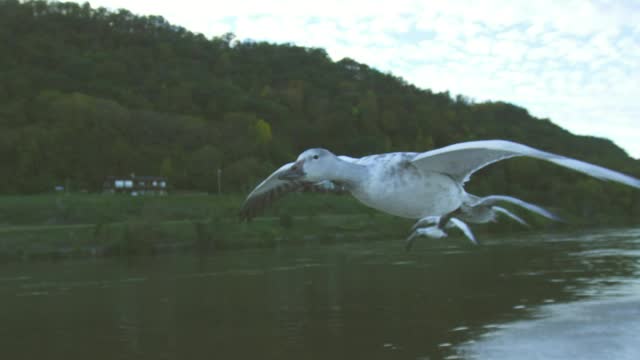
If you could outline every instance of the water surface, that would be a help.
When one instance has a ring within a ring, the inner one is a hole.
[[[640,324],[640,229],[615,229],[566,234],[529,234],[485,240],[482,246],[475,247],[459,239],[422,240],[407,254],[399,240],[328,245],[317,244],[272,250],[232,251],[204,256],[185,254],[123,259],[14,263],[1,265],[0,280],[0,347],[5,358],[18,359],[58,358],[71,359],[333,359],[541,358],[602,358],[603,354],[616,354],[615,358],[640,358],[640,343],[636,340]]]

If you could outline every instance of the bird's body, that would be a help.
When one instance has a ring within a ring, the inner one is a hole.
[[[362,203],[373,208],[396,216],[413,219],[418,219],[431,215],[443,215],[457,209],[460,205],[464,195],[463,188],[447,175],[418,168],[410,161],[418,154],[414,153],[391,153],[360,158],[352,162],[367,168],[367,176],[354,183],[351,190],[351,194]]]
[[[421,234],[441,238],[448,222],[464,231],[471,240],[476,241],[464,221],[479,223],[492,221],[498,213],[503,213],[517,221],[526,224],[522,219],[504,208],[497,206],[496,202],[507,202],[555,220],[555,216],[542,208],[512,197],[496,195],[479,197],[465,193],[464,184],[474,172],[497,161],[519,156],[526,156],[551,162],[603,180],[614,181],[640,189],[640,180],[627,175],[592,164],[535,149],[522,144],[501,140],[489,140],[460,143],[422,153],[402,152],[373,155],[360,158],[337,156],[324,149],[311,149],[302,153],[295,163],[285,164],[261,183],[249,195],[240,213],[243,218],[250,219],[260,210],[285,192],[303,189],[316,189],[320,183],[326,190],[328,182],[335,189],[348,192],[364,204],[380,211],[405,218],[418,219],[417,225],[423,224],[432,225],[434,221],[438,224],[426,229],[418,228],[409,239]]]

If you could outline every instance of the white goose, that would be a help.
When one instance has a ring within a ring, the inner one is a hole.
[[[407,239],[409,247],[415,236],[422,235],[434,237],[446,236],[444,229],[451,222],[462,230],[473,240],[473,236],[467,225],[454,214],[471,222],[488,222],[497,210],[494,204],[499,201],[511,202],[552,219],[556,219],[554,215],[539,207],[514,198],[496,195],[482,198],[466,193],[463,187],[473,173],[486,166],[498,161],[519,156],[526,156],[551,162],[603,180],[619,182],[640,189],[640,180],[630,176],[593,164],[543,151],[525,145],[503,140],[487,140],[460,143],[422,153],[400,152],[366,156],[361,158],[337,156],[325,149],[309,149],[300,154],[295,162],[283,165],[255,188],[248,196],[240,212],[241,219],[251,219],[264,207],[286,193],[302,189],[317,191],[345,191],[350,193],[363,204],[384,212],[405,218],[418,219],[415,230]]]

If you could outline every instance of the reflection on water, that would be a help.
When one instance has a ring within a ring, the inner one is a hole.
[[[457,353],[461,358],[478,359],[511,359],[515,357],[519,359],[604,359],[635,360],[640,358],[640,344],[638,335],[640,331],[640,250],[640,231],[630,230],[611,233],[601,233],[580,237],[584,242],[581,248],[568,254],[585,268],[593,269],[604,274],[595,277],[579,276],[575,278],[579,285],[570,289],[581,299],[571,302],[538,307],[531,318],[509,322],[462,344],[457,348]]]
[[[407,254],[399,240],[327,246],[313,246],[264,251],[243,251],[220,253],[204,259],[188,254],[126,260],[106,260],[5,264],[0,273],[0,298],[4,299],[0,315],[0,347],[7,358],[126,359],[206,359],[215,358],[304,359],[348,358],[389,359],[430,359],[446,357],[512,358],[521,352],[551,356],[548,349],[571,343],[571,337],[595,324],[609,333],[618,333],[616,340],[631,354],[640,353],[631,334],[638,334],[638,327],[626,329],[615,324],[638,310],[639,286],[636,280],[640,271],[640,228],[572,234],[527,235],[521,238],[502,238],[485,241],[483,246],[474,247],[461,240],[421,241]],[[590,333],[594,342],[607,338],[595,330]],[[553,342],[543,335],[559,329]],[[576,331],[562,333],[567,327]]]

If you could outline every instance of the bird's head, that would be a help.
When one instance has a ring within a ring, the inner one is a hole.
[[[279,179],[284,180],[298,180],[316,182],[316,181],[329,180],[335,171],[335,166],[338,159],[333,153],[325,149],[317,148],[307,150],[301,153],[293,165],[283,173],[279,175]]]

